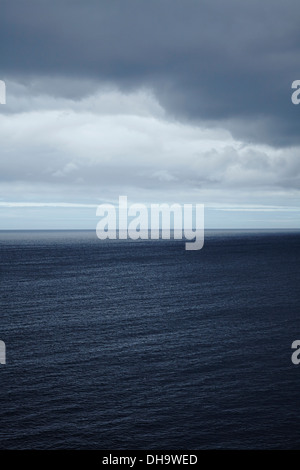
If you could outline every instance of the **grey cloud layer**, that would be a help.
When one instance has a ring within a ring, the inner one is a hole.
[[[108,191],[143,195],[141,191],[155,193],[157,197],[163,199],[168,195],[172,198],[200,198],[204,201],[227,201],[232,203],[244,193],[265,201],[270,193],[276,196],[276,204],[281,204],[286,197],[286,192],[300,194],[300,168],[297,148],[279,149],[264,145],[248,145],[232,138],[229,132],[223,129],[184,125],[179,122],[166,120],[165,115],[154,97],[145,92],[123,94],[117,91],[105,89],[79,101],[64,98],[54,99],[46,95],[32,95],[28,103],[15,97],[7,107],[7,113],[0,115],[0,137],[1,143],[0,178],[1,185],[11,185],[10,189],[6,186],[7,200],[13,200],[21,182],[31,188],[30,193],[36,201],[42,184],[48,190],[41,193],[46,201],[53,193],[52,189],[48,195],[49,187],[56,188],[59,199],[71,201],[77,190],[77,201],[89,201],[102,196]],[[20,88],[12,83],[11,88],[20,94]],[[28,90],[22,88],[24,96],[29,94]]]
[[[104,0],[2,0],[0,7],[0,77],[7,83],[7,104],[0,107],[0,198],[1,220],[4,228],[65,227],[65,219],[70,218],[69,227],[92,227],[95,204],[105,201],[117,202],[120,193],[137,202],[200,202],[211,208],[208,223],[218,227],[299,227],[300,161],[300,107],[291,103],[291,82],[299,78],[300,29],[298,25],[300,0]]]
[[[142,87],[151,89],[167,112],[172,116],[183,121],[208,122],[212,125],[222,125],[231,131],[235,137],[254,142],[262,142],[281,147],[300,144],[300,110],[291,104],[291,82],[299,78],[300,32],[299,24],[300,4],[298,0],[266,0],[262,1],[220,0],[147,0],[79,1],[3,0],[1,4],[0,30],[1,72],[4,77],[30,81],[33,76],[49,77],[64,76],[86,81],[87,86],[63,86],[60,80],[47,92],[53,96],[77,99],[94,92],[96,82],[111,83],[127,91]]]

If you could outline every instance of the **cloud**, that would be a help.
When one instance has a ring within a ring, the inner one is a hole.
[[[238,139],[281,147],[300,144],[299,109],[291,104],[291,82],[298,78],[300,45],[298,21],[300,6],[298,0],[272,0],[244,2],[237,0],[206,0],[200,1],[154,0],[100,1],[92,0],[88,2],[64,0],[41,1],[3,0],[0,24],[2,53],[1,66],[5,78],[18,78],[21,83],[31,83],[32,78],[45,77],[39,82],[40,90],[55,98],[62,97],[76,100],[94,93],[96,83],[112,84],[122,90],[136,90],[142,87],[152,90],[162,107],[174,118],[196,122],[209,121],[211,125],[226,127]],[[68,79],[76,78],[69,87]],[[50,84],[49,77],[57,77]],[[63,82],[58,77],[66,77]]]
[[[154,95],[144,89],[128,93],[100,87],[92,95],[76,100],[61,97],[54,100],[36,90],[32,95],[24,85],[23,92],[27,102],[14,98],[6,113],[0,115],[0,138],[2,142],[0,168],[0,180],[8,200],[17,200],[20,194],[20,187],[24,188],[22,199],[31,196],[30,202],[39,201],[42,195],[44,202],[53,201],[53,193],[57,201],[93,203],[103,199],[116,199],[118,194],[127,194],[133,198],[179,199],[206,202],[216,202],[219,197],[231,203],[242,197],[268,198],[271,193],[289,198],[300,190],[300,166],[297,147],[278,149],[268,145],[250,144],[233,138],[228,130],[203,124],[196,126],[191,123],[172,120],[164,113]],[[19,89],[13,82],[12,87],[19,95]]]
[[[220,206],[210,212],[262,212],[280,212],[282,207],[293,216],[299,206],[300,176],[299,151],[300,147],[299,108],[291,103],[291,83],[298,78],[300,45],[298,21],[300,6],[296,0],[272,0],[244,2],[237,0],[204,0],[200,2],[172,0],[83,1],[77,0],[26,0],[2,1],[0,24],[1,74],[7,85],[7,104],[0,107],[0,131],[1,149],[0,174],[2,211],[14,208],[5,204],[24,204],[24,208],[39,209],[29,204],[41,204],[40,208],[89,210],[102,201],[117,201],[120,194],[126,194],[131,202],[196,202]]]

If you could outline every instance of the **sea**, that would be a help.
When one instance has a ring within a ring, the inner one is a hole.
[[[292,343],[300,338],[300,231],[225,231],[205,231],[204,247],[198,251],[186,251],[184,240],[98,240],[94,231],[0,231],[0,340],[6,344],[6,364],[0,365],[0,449],[80,449],[139,450],[264,449],[300,449],[300,366],[292,362]]]

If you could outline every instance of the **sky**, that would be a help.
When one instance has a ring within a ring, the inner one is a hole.
[[[6,105],[0,103],[0,229],[96,229],[96,206],[107,202],[117,204],[120,195],[126,195],[129,202],[148,204],[156,203],[205,204],[205,228],[300,228],[300,106],[292,104],[292,82],[300,79],[300,4],[298,0],[112,0],[0,0],[0,79],[6,82]]]

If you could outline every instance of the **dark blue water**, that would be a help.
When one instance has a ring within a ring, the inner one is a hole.
[[[149,449],[193,450],[211,448],[281,449],[300,448],[300,367],[291,363],[291,343],[300,337],[300,234],[296,232],[220,232],[207,234],[204,249],[186,252],[182,241],[102,242],[89,232],[2,232],[0,236],[1,286],[0,339],[6,342],[8,364],[0,367],[0,448],[7,449]]]

